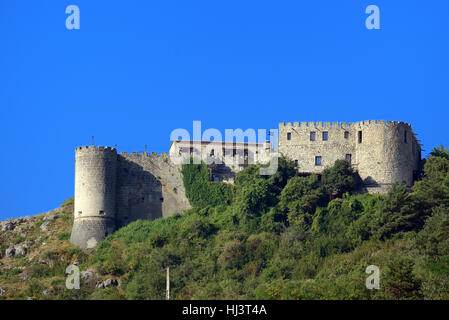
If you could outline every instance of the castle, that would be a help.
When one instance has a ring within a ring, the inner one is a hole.
[[[183,212],[190,207],[182,180],[181,165],[185,159],[197,155],[206,163],[211,170],[210,181],[233,182],[234,174],[252,163],[267,163],[274,154],[270,143],[259,143],[174,140],[170,148],[170,154],[126,153],[118,154],[116,148],[87,146],[76,148],[74,222],[70,242],[82,248],[92,248],[106,236],[118,228],[138,219],[153,219]],[[385,193],[393,182],[398,182],[411,186],[419,173],[421,158],[421,147],[408,123],[393,121],[363,121],[354,123],[302,122],[279,124],[279,139],[278,152],[294,161],[299,173],[304,174],[320,174],[325,167],[331,165],[338,159],[346,159],[358,172],[363,181],[365,191]]]

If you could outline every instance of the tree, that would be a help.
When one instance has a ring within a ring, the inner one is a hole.
[[[354,190],[358,187],[359,182],[359,178],[357,173],[353,171],[352,167],[347,161],[343,160],[336,160],[333,166],[324,169],[322,173],[322,181],[323,185],[328,191],[329,195],[334,195],[340,197],[346,192]]]
[[[395,255],[387,264],[387,271],[383,282],[381,278],[381,288],[384,283],[384,289],[388,297],[396,300],[403,299],[419,299],[423,297],[420,289],[421,285],[421,281],[416,278],[413,273],[414,261],[409,258]]]
[[[430,156],[437,157],[441,157],[449,160],[449,149],[445,148],[442,143],[440,146],[441,147],[436,147],[431,151]]]

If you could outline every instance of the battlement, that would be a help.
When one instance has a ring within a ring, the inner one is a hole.
[[[320,122],[322,121],[316,122],[294,122],[292,125],[292,122],[279,122],[279,128],[297,127],[318,128],[336,128],[334,127],[349,128],[359,126],[379,125],[388,126],[392,126],[405,125],[411,128],[410,124],[401,121],[379,120],[363,120],[365,121],[353,122]]]
[[[155,152],[147,153],[149,152],[134,152],[130,153],[126,152],[121,152],[119,155],[124,158],[127,159],[139,159],[146,158],[151,159],[168,158],[168,154],[167,152],[163,152],[159,153]]]
[[[81,146],[76,148],[76,152],[95,152],[99,151],[110,152],[116,153],[117,152],[116,148],[111,147],[107,146],[99,146],[91,145],[89,146]]]

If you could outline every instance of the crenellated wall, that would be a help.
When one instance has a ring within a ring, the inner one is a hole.
[[[92,248],[108,234],[112,232],[117,228],[139,219],[152,219],[169,216],[173,214],[182,212],[190,207],[189,203],[185,195],[180,166],[172,164],[166,152],[158,155],[154,153],[149,154],[145,152],[140,154],[135,152],[128,154],[124,152],[118,154],[115,148],[90,146],[76,148],[75,183],[75,196],[74,223],[71,236],[71,242],[83,248]]]
[[[321,173],[326,166],[331,166],[338,159],[346,159],[346,155],[350,155],[351,163],[358,171],[364,182],[365,188],[370,192],[386,192],[391,184],[396,181],[411,186],[413,182],[413,173],[419,169],[421,154],[421,148],[409,124],[402,122],[377,120],[370,120],[353,123],[339,122],[311,122],[279,123],[279,151],[293,160],[298,160],[298,172],[309,173]],[[321,165],[316,165],[315,158],[321,156]],[[311,132],[315,132],[315,141],[311,141],[310,136]],[[324,131],[327,132],[327,140],[323,140]],[[290,140],[287,139],[290,133]]]

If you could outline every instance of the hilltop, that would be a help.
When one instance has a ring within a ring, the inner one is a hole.
[[[277,173],[272,176],[259,176],[260,165],[252,165],[237,174],[235,185],[208,181],[209,173],[206,165],[184,165],[182,171],[186,195],[192,207],[184,213],[165,218],[130,223],[107,237],[95,249],[80,250],[68,242],[73,220],[73,200],[69,199],[57,209],[41,215],[1,222],[0,299],[144,299],[165,299],[165,267],[170,266],[172,299],[449,299],[449,151],[443,147],[434,149],[424,165],[422,179],[409,188],[394,183],[386,195],[359,193],[358,175],[346,161],[338,161],[324,171],[320,182],[318,175],[298,176],[291,161],[281,157]],[[78,265],[82,272],[80,290],[65,289],[65,268],[71,264]],[[380,267],[380,290],[369,290],[365,287],[366,269],[370,264]],[[6,249],[15,247],[14,256]]]

